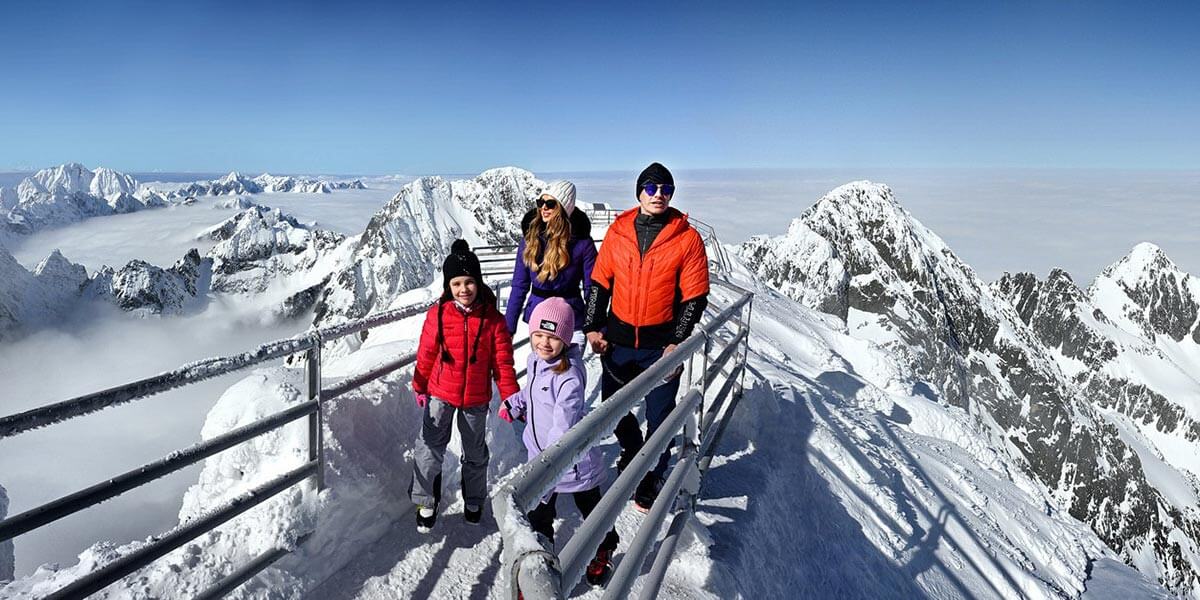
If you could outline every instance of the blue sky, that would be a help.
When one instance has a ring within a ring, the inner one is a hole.
[[[1192,29],[1200,14],[1197,3],[1107,3],[1068,1],[1049,2],[843,3],[685,3],[648,7],[633,3],[466,3],[452,7],[324,3],[131,2],[6,6],[0,46],[0,169],[36,168],[72,160],[126,170],[255,171],[334,173],[462,173],[510,163],[538,171],[624,169],[659,159],[675,168],[754,167],[1023,167],[1198,168],[1200,163],[1200,41]]]

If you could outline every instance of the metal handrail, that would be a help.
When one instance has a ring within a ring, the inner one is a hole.
[[[162,374],[5,417],[0,420],[0,438],[9,437],[162,392],[244,369],[274,359],[305,352],[307,400],[118,476],[0,521],[0,543],[112,498],[307,416],[309,420],[308,463],[226,504],[211,515],[184,525],[76,580],[49,596],[53,598],[80,598],[98,591],[213,529],[298,482],[312,476],[317,491],[324,488],[323,429],[322,399],[332,399],[415,362],[415,352],[343,381],[328,389],[321,389],[321,347],[324,342],[421,314],[429,308],[425,303],[372,314],[361,319],[314,330],[287,339],[270,342],[253,351],[237,355],[202,360]],[[214,598],[236,587],[283,556],[291,549],[276,548],[268,551],[232,573],[203,595]]]
[[[699,445],[686,438],[681,460],[676,465],[637,537],[627,550],[622,565],[609,582],[605,598],[625,596],[688,472],[696,472],[698,464],[713,447],[714,419],[697,414],[709,383],[737,353],[728,349],[748,344],[748,312],[754,294],[720,280],[715,281],[738,291],[741,296],[706,323],[699,330],[594,409],[546,450],[501,482],[493,498],[493,509],[501,528],[505,564],[512,575],[513,598],[520,594],[529,599],[561,598],[574,587],[602,538],[612,527],[634,488],[676,435],[690,423],[708,423]],[[717,360],[703,366],[699,377],[691,381],[682,399],[619,476],[557,556],[537,543],[525,515],[583,454],[610,435],[613,426],[666,377],[698,353],[706,359],[712,336],[728,323],[739,324],[740,330]],[[710,410],[719,411],[749,353],[744,349]],[[732,413],[733,402],[725,410],[717,427],[722,427]],[[744,320],[734,318],[744,307],[748,311]]]
[[[130,574],[164,555],[265,501],[292,485],[315,474],[320,466],[314,461],[310,461],[240,496],[224,507],[204,517],[184,525],[129,554],[123,556],[88,574],[46,597],[47,600],[55,600],[85,597],[100,590],[123,577]]]
[[[158,375],[0,418],[0,439],[241,370],[274,359],[305,353],[306,401],[113,478],[0,521],[0,543],[107,500],[307,416],[310,445],[306,464],[239,497],[207,516],[181,526],[73,582],[48,597],[55,598],[78,598],[100,590],[310,476],[318,491],[324,488],[323,427],[322,400],[335,398],[415,362],[415,353],[410,353],[325,389],[321,388],[321,348],[325,342],[421,314],[429,305],[421,304],[377,313],[349,322],[318,329],[267,344],[240,355],[204,359]],[[740,323],[732,316],[753,298],[749,292],[720,280],[716,281],[743,294],[739,300],[714,317],[710,323],[603,405],[583,421],[605,419],[604,430],[610,429],[650,388],[645,386],[663,378],[702,348],[706,363],[712,335],[718,327],[731,321],[743,326],[711,367],[705,369],[699,385],[681,406],[703,406],[703,392],[748,335],[748,320]],[[226,594],[291,551],[275,547],[232,572],[201,596],[211,598]],[[685,412],[678,409],[667,419],[672,425],[659,430],[630,466],[626,474],[647,470],[681,425]],[[521,489],[519,510],[528,510],[544,490]],[[742,364],[733,369],[712,409],[716,409],[743,367],[747,351],[742,351]],[[590,439],[553,478],[566,469],[597,440]],[[619,479],[627,497],[636,483],[632,475]],[[577,580],[583,565],[573,558],[567,563]],[[553,449],[581,429],[577,425]],[[711,420],[700,414],[699,421],[711,429]],[[555,481],[539,481],[538,485],[548,489]],[[527,337],[514,344],[514,350],[528,343]],[[711,228],[705,243],[716,242]],[[484,248],[498,251],[507,247],[497,246]],[[715,432],[719,439],[724,420]],[[509,511],[497,509],[497,516]],[[644,388],[640,396],[632,392]]]

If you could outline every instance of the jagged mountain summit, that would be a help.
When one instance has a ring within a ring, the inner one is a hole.
[[[332,271],[347,262],[351,244],[346,240],[346,236],[300,223],[293,217],[277,209],[252,205],[227,220],[200,233],[196,239],[218,242],[206,254],[214,261],[212,289],[217,292],[265,297],[274,306],[273,311],[279,317],[295,317],[311,309],[322,286],[327,282]]]
[[[57,167],[41,170],[20,182],[15,191],[0,189],[0,209],[3,213],[0,228],[19,234],[30,234],[46,228],[64,225],[92,217],[126,213],[165,205],[161,197],[143,194],[139,190],[139,184],[132,176],[102,167],[92,171],[77,163],[68,163]]]
[[[335,190],[356,189],[366,189],[361,180],[343,181],[333,181],[285,176],[275,176],[265,173],[252,178],[235,171],[219,179],[203,182],[195,182],[169,192],[164,195],[170,199],[178,199],[214,196],[284,192],[305,193],[329,193]]]
[[[1084,395],[1121,434],[1122,440],[1137,452],[1149,482],[1170,501],[1159,509],[1194,537],[1200,508],[1200,373],[1196,367],[1200,349],[1192,337],[1195,330],[1195,279],[1178,269],[1161,250],[1150,244],[1140,244],[1121,260],[1104,270],[1085,292],[1063,270],[1053,270],[1044,281],[1029,273],[1005,274],[992,288],[1011,302]],[[1196,556],[1194,548],[1181,541],[1175,550],[1185,557]]]
[[[1050,509],[1062,509],[1087,524],[1122,558],[1177,591],[1192,591],[1200,586],[1200,553],[1195,552],[1200,535],[1200,514],[1177,505],[1178,493],[1157,488],[1136,452],[1090,400],[1084,389],[1063,371],[1051,350],[1008,300],[988,286],[936,236],[901,207],[888,187],[868,182],[856,182],[834,189],[801,215],[783,236],[751,238],[737,252],[760,278],[801,303],[840,318],[850,334],[887,350],[936,401],[964,410],[1008,460],[991,468],[1030,472],[1042,487]],[[1178,284],[1135,288],[1139,298],[1183,298]],[[1137,301],[1147,318],[1181,336],[1185,331],[1173,320]],[[1093,352],[1104,353],[1103,344]]]
[[[78,296],[80,288],[87,280],[86,269],[81,265],[71,263],[56,250],[40,262],[32,273],[25,268],[0,244],[0,342],[15,337],[19,330],[53,321],[69,311],[72,303]]]
[[[472,246],[517,243],[521,218],[528,209],[529,200],[539,195],[546,185],[529,172],[518,168],[508,167],[485,171],[474,179],[448,181],[440,177],[423,177],[406,185],[375,215],[357,241],[351,263],[335,273],[323,292],[316,308],[315,324],[324,325],[361,317],[374,310],[382,310],[402,292],[427,285],[441,263],[428,257],[444,257],[455,238],[465,238]]]
[[[171,267],[165,269],[139,260],[130,261],[126,266],[116,270],[107,266],[97,271],[81,290],[83,298],[108,301],[122,309],[140,316],[161,315],[176,315],[201,309],[211,280],[212,262],[211,258],[202,258],[196,249],[192,249]]]

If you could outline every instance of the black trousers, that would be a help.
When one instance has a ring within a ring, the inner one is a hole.
[[[664,348],[650,348],[636,349],[613,344],[610,353],[602,358],[602,399],[606,400],[647,369],[662,357]],[[645,413],[647,424],[646,440],[653,434],[676,406],[676,399],[681,382],[680,377],[676,376],[652,389],[645,397]],[[622,451],[618,463],[618,469],[622,471],[644,445],[639,421],[631,411],[619,421],[614,432]],[[674,440],[673,438],[648,474],[660,480],[664,478]]]
[[[547,501],[540,504],[528,514],[528,518],[534,531],[540,533],[553,543],[554,537],[553,523],[556,517],[556,503],[559,495],[554,492]],[[587,518],[598,504],[602,497],[600,488],[596,487],[582,492],[577,492],[570,494],[583,518]],[[600,549],[605,549],[612,552],[618,547],[619,537],[614,529],[609,531],[600,545]]]

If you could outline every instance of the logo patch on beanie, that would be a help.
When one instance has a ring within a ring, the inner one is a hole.
[[[552,332],[557,332],[558,324],[554,321],[543,319],[540,323],[540,329]]]

